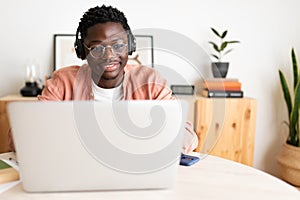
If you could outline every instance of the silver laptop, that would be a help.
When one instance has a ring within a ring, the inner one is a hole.
[[[20,173],[24,189],[29,192],[72,191],[103,190],[150,189],[172,187],[175,183],[181,148],[183,131],[187,115],[187,103],[180,101],[149,101],[100,102],[88,101],[42,102],[13,102],[9,104],[8,111],[20,169]]]

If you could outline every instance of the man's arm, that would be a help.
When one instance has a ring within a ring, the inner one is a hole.
[[[59,101],[63,100],[62,95],[63,85],[60,80],[59,77],[54,74],[54,76],[50,79],[47,80],[44,88],[41,95],[38,95],[38,100],[45,101]]]

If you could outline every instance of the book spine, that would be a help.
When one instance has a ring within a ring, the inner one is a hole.
[[[210,87],[205,87],[205,89],[213,91],[241,91],[241,87],[235,86],[237,87],[233,86],[224,86],[226,87],[218,86],[208,86]]]
[[[210,98],[242,98],[243,96],[243,91],[216,91],[204,90],[203,95],[204,96]]]
[[[223,87],[227,86],[232,87],[241,87],[241,83],[239,82],[204,82],[204,85],[207,87],[212,86],[212,87],[214,86]]]
[[[229,90],[240,91],[241,89],[241,85],[243,85],[239,82],[204,82],[204,88],[208,89],[209,90],[227,90],[231,91]]]
[[[202,80],[205,82],[239,82],[239,79],[237,78],[207,78]]]

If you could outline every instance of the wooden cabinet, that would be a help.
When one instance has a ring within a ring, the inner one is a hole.
[[[8,135],[10,128],[7,111],[7,105],[9,102],[16,101],[33,101],[38,99],[35,97],[23,97],[20,95],[10,95],[0,98],[0,153],[7,152],[11,150],[9,147],[8,140]]]
[[[195,103],[195,128],[199,141],[196,151],[207,154],[214,155],[239,162],[251,166],[253,165],[255,132],[256,124],[256,115],[257,103],[255,99],[249,98],[209,98],[199,97]]]
[[[252,166],[253,164],[256,116],[257,103],[255,99],[249,98],[210,98],[198,97],[195,99],[189,99],[190,104],[196,103],[192,106],[194,109],[194,116],[192,116],[192,112],[189,113],[189,119],[191,122],[194,117],[194,122],[195,128],[199,141],[196,151],[207,154],[214,155]],[[0,153],[11,151],[8,144],[8,133],[10,129],[7,113],[7,103],[14,101],[34,101],[38,99],[35,97],[23,97],[19,95],[11,95],[0,98]]]

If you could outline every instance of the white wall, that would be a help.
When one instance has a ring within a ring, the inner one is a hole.
[[[189,0],[185,1],[173,0],[153,0],[149,1],[133,0],[129,1],[55,0],[48,1],[30,0],[14,0],[6,1],[2,0],[0,10],[1,41],[0,58],[0,96],[12,93],[18,93],[24,82],[23,78],[25,65],[28,59],[36,58],[40,65],[41,76],[51,73],[53,62],[53,33],[75,33],[80,17],[90,7],[106,2],[115,6],[124,11],[128,19],[132,29],[153,28],[167,29],[184,35],[194,41],[209,54],[212,52],[207,40],[215,39],[209,28],[212,26],[222,30],[229,29],[228,39],[239,39],[242,43],[235,46],[235,50],[227,56],[231,66],[228,77],[236,77],[240,79],[245,95],[257,99],[258,103],[255,151],[255,167],[271,173],[276,173],[275,157],[283,140],[280,134],[280,121],[287,118],[286,111],[278,79],[278,69],[282,68],[290,79],[291,73],[290,50],[294,46],[300,62],[300,25],[297,21],[300,17],[300,1],[296,0],[214,0]],[[193,70],[187,63],[160,58],[160,55],[156,55],[156,64],[171,65],[177,70],[186,75],[191,82],[195,81],[195,77],[189,77]],[[209,71],[204,64],[209,60],[204,60],[200,67],[204,74]]]

